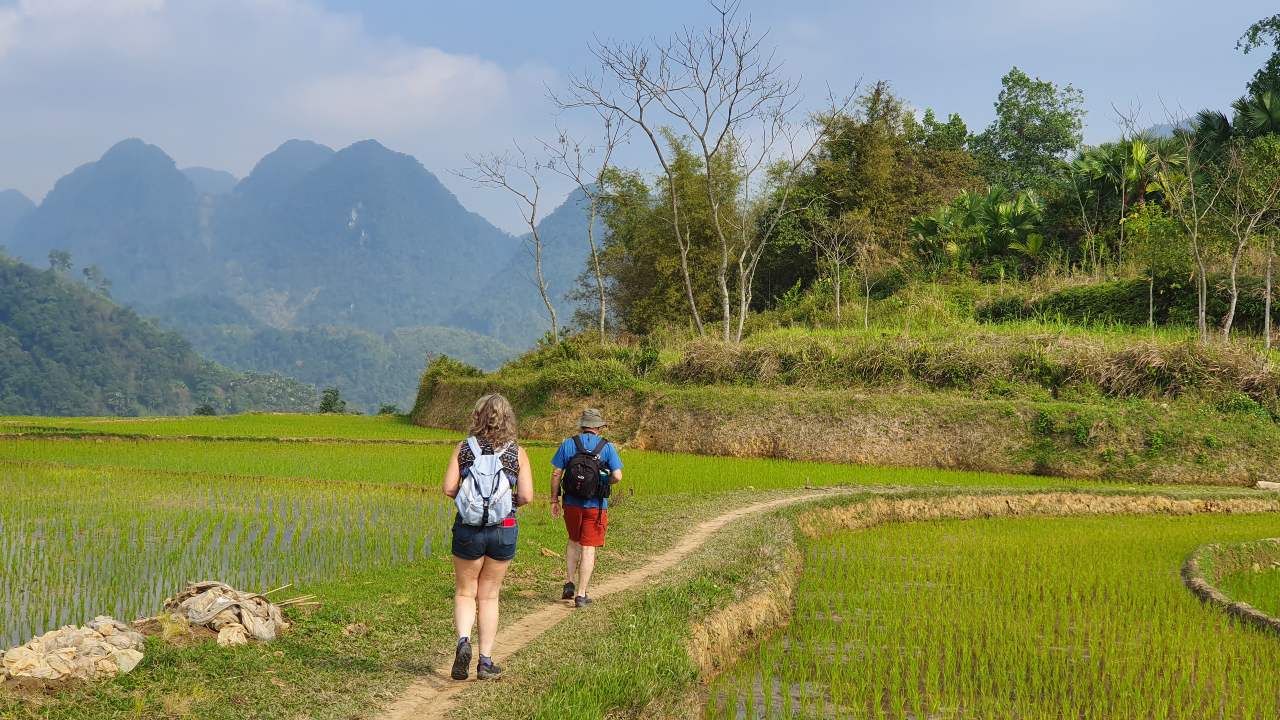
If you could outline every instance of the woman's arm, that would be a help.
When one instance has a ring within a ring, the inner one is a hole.
[[[455,447],[446,468],[443,479],[443,491],[446,496],[450,498],[455,498],[459,490],[460,482],[460,478],[458,458],[460,453],[461,445]]]
[[[534,494],[532,471],[527,453],[523,447],[518,447],[519,471],[517,482],[515,502],[516,506],[522,506],[531,502]]]

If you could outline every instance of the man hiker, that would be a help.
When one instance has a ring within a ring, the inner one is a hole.
[[[575,607],[581,608],[591,603],[588,589],[596,558],[596,549],[604,545],[607,517],[608,498],[613,485],[622,480],[622,461],[614,445],[599,435],[606,425],[600,410],[588,408],[581,415],[578,434],[563,441],[552,459],[553,471],[551,479],[551,509],[553,518],[563,515],[568,535],[566,554],[566,581],[563,587],[562,600],[574,600]]]

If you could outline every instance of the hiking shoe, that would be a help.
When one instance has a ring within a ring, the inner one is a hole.
[[[472,655],[472,649],[468,639],[460,639],[455,652],[455,659],[452,667],[451,676],[454,680],[467,680],[469,672],[469,665]]]
[[[587,596],[576,596],[574,600],[575,608],[582,608],[592,604],[593,601]]]
[[[503,669],[490,661],[486,662],[482,660],[477,667],[477,678],[480,680],[489,680],[498,678],[503,674]]]
[[[573,600],[575,597],[575,586],[573,582],[566,582],[563,587],[561,600]]]

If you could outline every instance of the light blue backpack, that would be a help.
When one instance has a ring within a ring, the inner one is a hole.
[[[472,436],[466,440],[474,456],[474,461],[465,476],[461,478],[459,492],[454,499],[462,524],[480,527],[497,525],[513,512],[512,484],[510,475],[502,463],[501,455],[510,447],[510,443],[497,448],[492,455],[484,455],[476,438]]]

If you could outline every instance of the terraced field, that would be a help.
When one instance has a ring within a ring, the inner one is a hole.
[[[817,538],[808,547],[791,625],[719,679],[712,689],[707,717],[1024,718],[1259,718],[1280,716],[1280,678],[1272,671],[1280,638],[1237,625],[1219,610],[1201,604],[1182,584],[1178,573],[1187,554],[1206,541],[1248,539],[1276,531],[1275,514],[966,520],[898,524]]]
[[[908,522],[852,531],[831,518],[890,496],[923,508],[960,495],[985,498],[988,516],[1028,492],[1051,504],[1054,490],[1117,500],[1153,492],[1171,496],[1252,502],[1274,497],[1251,490],[1108,485],[1052,478],[624,451],[628,469],[599,569],[602,581],[643,567],[694,526],[750,503],[841,485],[852,492],[782,509],[717,530],[688,560],[558,627],[509,659],[510,676],[496,687],[470,686],[445,707],[457,716],[586,717],[1198,717],[1220,695],[1216,718],[1268,717],[1280,691],[1265,671],[1278,639],[1234,625],[1193,598],[1178,580],[1178,565],[1195,545],[1278,536],[1276,514]],[[1,718],[370,718],[437,665],[450,648],[452,575],[447,546],[451,510],[437,486],[454,434],[417,428],[396,418],[276,416],[133,420],[0,419],[0,642],[11,645],[51,627],[108,612],[127,619],[156,612],[161,599],[189,580],[217,577],[257,591],[289,583],[323,603],[274,644],[229,650],[208,645],[179,647],[151,638],[144,663],[126,677],[34,698],[0,691]],[[521,513],[520,550],[503,598],[505,619],[545,609],[560,583],[563,531],[545,506],[550,445],[529,442],[539,498]],[[735,607],[786,578],[793,546],[804,560],[791,622],[756,650],[725,643],[708,663],[692,628],[731,621]],[[1269,598],[1274,574],[1261,570],[1231,588]],[[1142,660],[1158,653],[1179,658],[1156,668]],[[708,697],[698,698],[698,687],[718,673]],[[353,622],[370,630],[349,634]]]

